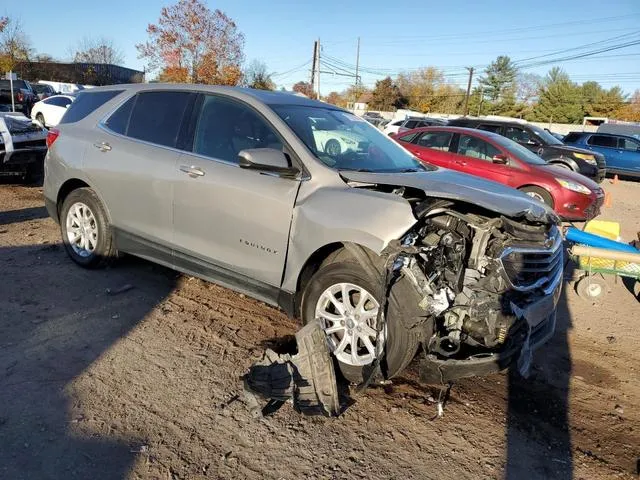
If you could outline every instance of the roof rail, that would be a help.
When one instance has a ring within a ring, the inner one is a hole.
[[[487,115],[485,116],[479,118],[481,118],[493,120],[498,120],[514,122],[523,124],[527,124],[528,122],[527,121],[522,119],[505,116],[495,115]]]

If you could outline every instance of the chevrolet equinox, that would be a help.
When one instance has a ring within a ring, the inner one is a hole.
[[[516,363],[523,372],[533,351],[552,336],[563,271],[563,248],[556,215],[543,204],[506,186],[441,168],[422,165],[412,154],[362,119],[336,107],[289,93],[197,85],[140,84],[97,88],[80,93],[57,127],[48,132],[44,192],[48,212],[60,225],[64,247],[73,261],[86,268],[104,267],[123,251],[246,293],[307,322],[319,320],[344,377],[356,383],[372,377],[370,365],[377,365],[377,375],[389,378],[401,372],[420,350],[422,380],[434,382],[497,371]]]

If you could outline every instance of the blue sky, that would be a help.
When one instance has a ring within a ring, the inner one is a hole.
[[[278,84],[289,87],[298,80],[309,80],[309,65],[303,65],[311,59],[314,39],[320,38],[323,56],[332,59],[334,67],[326,66],[326,70],[354,72],[349,65],[340,70],[335,66],[355,64],[357,36],[361,38],[360,65],[366,69],[361,79],[370,86],[387,72],[392,74],[430,65],[443,69],[451,81],[467,86],[464,66],[473,65],[481,68],[502,53],[516,60],[545,55],[624,35],[621,39],[598,44],[591,48],[604,47],[625,41],[640,40],[640,0],[597,1],[591,0],[482,1],[414,2],[396,2],[374,0],[356,2],[325,0],[320,2],[300,1],[221,0],[207,2],[210,8],[219,8],[233,18],[246,37],[245,54],[247,61],[258,59],[265,62]],[[69,56],[69,47],[85,36],[108,36],[125,54],[126,66],[143,69],[143,61],[138,59],[135,44],[145,41],[147,23],[157,21],[162,6],[174,3],[144,0],[83,2],[66,9],[63,4],[42,0],[12,2],[0,7],[0,14],[20,19],[37,52],[50,54],[61,59]],[[579,83],[593,78],[607,88],[619,84],[628,94],[640,86],[640,44],[588,58],[558,63]],[[323,95],[332,90],[341,90],[353,83],[353,79],[324,73],[320,78]],[[553,64],[523,70],[544,75]],[[577,49],[563,55],[588,51]]]

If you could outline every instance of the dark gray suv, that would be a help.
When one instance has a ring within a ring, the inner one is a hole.
[[[48,140],[44,193],[49,214],[60,223],[63,242],[70,257],[82,267],[100,267],[112,261],[120,251],[130,253],[249,294],[282,309],[305,322],[319,321],[345,377],[360,383],[374,364],[385,378],[398,374],[422,347],[423,378],[431,382],[504,369],[517,359],[525,369],[532,351],[552,336],[563,270],[561,238],[554,213],[542,204],[508,187],[448,170],[425,167],[406,150],[365,121],[339,108],[290,94],[221,87],[157,84],[103,87],[80,93]],[[332,138],[342,146],[339,150],[328,147]]]

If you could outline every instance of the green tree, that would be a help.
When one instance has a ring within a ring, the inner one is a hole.
[[[389,76],[384,79],[377,81],[374,89],[372,93],[372,98],[369,104],[369,108],[373,110],[386,111],[390,111],[404,107],[406,103],[398,87]]]
[[[461,104],[464,98],[464,91],[458,87],[447,82],[442,71],[434,67],[426,67],[410,73],[400,74],[397,79],[397,84],[401,94],[406,99],[408,108],[425,113],[429,112],[450,113],[456,113],[461,110]]]
[[[572,82],[567,74],[563,70],[558,67],[554,67],[549,72],[543,82],[539,96],[539,100],[534,108],[533,115],[534,119],[541,121],[550,121],[562,123],[580,123],[583,117],[582,100],[582,89],[576,84]]]
[[[625,100],[625,96],[620,87],[614,87],[608,90],[604,89],[596,81],[589,81],[582,84],[582,92],[583,116],[597,116],[608,117],[612,115],[622,107]]]
[[[246,87],[263,90],[275,90],[276,86],[267,70],[267,66],[265,63],[258,60],[253,60],[246,69],[244,73],[244,83]]]
[[[483,87],[484,97],[489,104],[488,109],[493,113],[499,114],[512,110],[516,102],[516,80],[518,72],[517,68],[508,56],[498,56],[496,60],[489,65],[485,70],[484,75],[480,78],[479,83]]]

